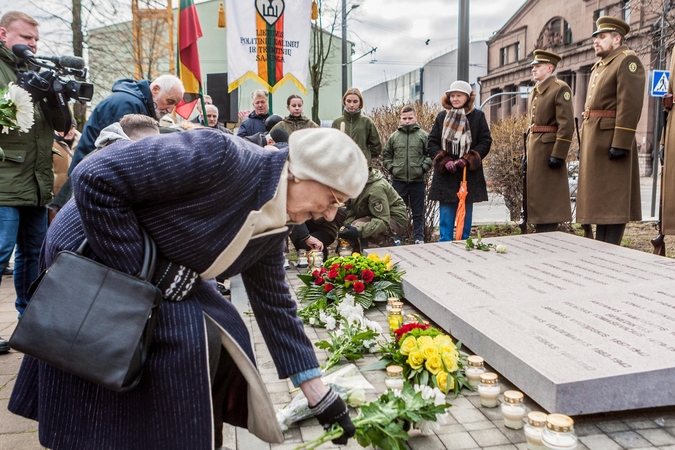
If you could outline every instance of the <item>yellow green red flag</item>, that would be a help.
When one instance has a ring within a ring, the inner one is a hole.
[[[196,9],[193,0],[180,0],[178,27],[179,76],[182,81],[187,93],[199,94],[202,81],[198,50],[197,41],[202,35],[200,24]]]

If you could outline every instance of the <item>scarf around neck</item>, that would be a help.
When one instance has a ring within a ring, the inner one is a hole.
[[[446,110],[446,115],[444,120],[441,141],[441,149],[446,152],[456,156],[461,157],[471,149],[471,139],[470,126],[464,108]]]

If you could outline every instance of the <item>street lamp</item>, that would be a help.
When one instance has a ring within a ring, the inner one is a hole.
[[[352,4],[349,10],[347,10],[346,0],[342,0],[342,92],[343,94],[347,91],[348,87],[348,75],[347,52],[347,16],[351,11],[360,6]]]

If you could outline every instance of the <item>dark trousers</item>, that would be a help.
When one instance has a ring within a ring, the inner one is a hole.
[[[604,225],[598,224],[596,227],[596,240],[605,242],[616,245],[620,245],[625,229],[626,224],[608,224]]]
[[[406,206],[410,207],[412,214],[414,237],[415,240],[424,240],[424,213],[425,191],[425,182],[414,182],[408,183],[400,181],[393,181],[392,185],[397,192],[405,202]]]

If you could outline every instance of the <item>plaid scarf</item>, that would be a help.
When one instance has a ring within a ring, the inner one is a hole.
[[[455,155],[460,158],[471,149],[471,137],[470,128],[464,108],[456,109],[446,110],[446,116],[444,120],[441,138],[441,146],[442,150],[450,154]],[[447,147],[450,142],[450,148]]]

